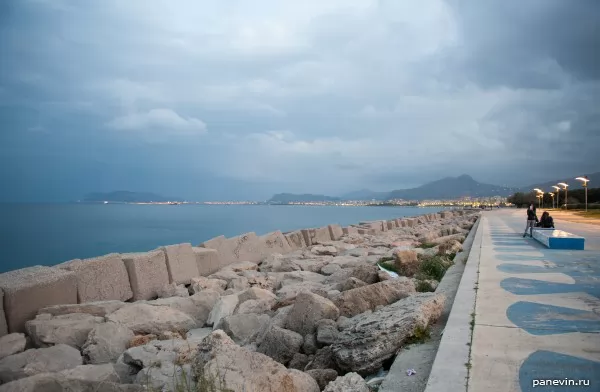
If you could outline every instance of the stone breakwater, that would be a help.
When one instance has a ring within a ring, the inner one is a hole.
[[[258,237],[254,232],[231,238],[216,237],[195,247],[188,243],[167,246],[145,253],[113,254],[86,260],[74,260],[51,267],[37,266],[0,274],[0,391],[95,390],[117,391],[174,390],[184,384],[210,384],[234,391],[368,391],[364,376],[376,372],[418,331],[435,322],[441,313],[445,299],[442,294],[417,290],[425,282],[433,291],[438,281],[418,276],[419,266],[427,257],[456,253],[479,214],[473,211],[459,210],[408,218],[366,222],[346,227],[335,225],[283,233],[279,231]],[[394,277],[377,267],[382,259],[392,263],[403,276]]]

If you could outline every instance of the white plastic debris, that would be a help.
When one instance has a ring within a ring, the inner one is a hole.
[[[411,376],[416,374],[416,371],[413,369],[408,369],[407,372],[407,376]]]
[[[396,273],[392,271],[390,271],[386,269],[379,265],[378,264],[379,269],[385,272],[393,278],[399,278],[399,275]]]

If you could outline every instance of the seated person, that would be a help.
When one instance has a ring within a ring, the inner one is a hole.
[[[542,228],[554,228],[553,218],[551,217],[547,211],[544,211],[539,222],[538,222],[536,226]]]

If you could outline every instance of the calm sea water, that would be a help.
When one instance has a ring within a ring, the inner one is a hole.
[[[112,253],[147,251],[165,245],[188,242],[197,245],[206,240],[221,235],[229,237],[252,231],[260,235],[276,230],[287,231],[336,223],[343,225],[355,224],[360,221],[384,219],[418,215],[439,211],[439,208],[392,207],[281,206],[247,205],[183,205],[71,204],[0,204],[0,272],[36,265],[52,265],[76,258],[87,258]]]

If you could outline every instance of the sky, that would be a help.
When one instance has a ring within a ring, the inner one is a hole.
[[[534,0],[520,1],[398,0],[151,0],[2,0],[0,10],[0,201],[76,201],[88,192],[121,190],[146,191],[193,200],[265,200],[277,192],[340,194],[365,188],[380,191],[413,187],[444,177],[469,174],[482,183],[515,186],[600,171],[600,1]]]

